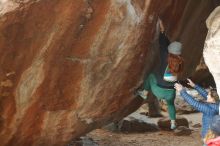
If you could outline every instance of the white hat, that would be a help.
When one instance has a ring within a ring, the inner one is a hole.
[[[182,50],[182,44],[179,42],[174,41],[174,42],[171,43],[168,47],[168,52],[175,55],[180,55]]]

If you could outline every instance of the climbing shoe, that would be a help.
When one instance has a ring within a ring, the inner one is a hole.
[[[176,124],[175,120],[171,120],[171,125],[172,126],[169,128],[173,130],[177,128],[176,125]]]
[[[173,125],[172,123],[170,128],[173,130],[177,128],[175,124]]]
[[[137,90],[137,95],[138,95],[144,99],[145,101],[147,98],[148,91],[144,90],[141,91],[140,89],[138,92]]]

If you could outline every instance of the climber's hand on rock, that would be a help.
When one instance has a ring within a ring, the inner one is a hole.
[[[174,87],[179,93],[182,89],[183,91],[183,86],[181,84],[177,83],[176,84],[175,82]]]
[[[164,32],[165,30],[162,20],[159,18],[158,18],[160,29],[161,32]]]

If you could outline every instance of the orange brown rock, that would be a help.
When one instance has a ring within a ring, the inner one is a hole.
[[[173,28],[167,31],[172,39],[189,37],[180,34],[186,26],[180,22],[187,22],[186,17],[193,11],[196,6],[188,4],[193,3],[188,0],[182,2],[169,0],[165,6],[160,0],[42,0],[33,1],[29,0],[5,0],[0,2],[0,140],[2,146],[58,146],[65,145],[72,139],[82,135],[94,129],[102,126],[114,120],[119,119],[135,110],[141,102],[136,99],[133,95],[134,90],[139,86],[146,72],[150,72],[157,59],[154,54],[156,53],[152,46],[155,37],[157,16],[163,8],[162,16],[169,16],[165,21],[165,25]],[[203,4],[199,4],[199,8],[208,14],[213,7],[211,1],[208,8]],[[202,39],[195,40],[196,43],[203,44]],[[191,24],[189,24],[191,29],[187,30],[194,32]],[[191,63],[199,60],[200,58],[197,60],[189,59]],[[191,46],[194,46],[193,42],[189,42]],[[200,21],[199,18],[194,21]]]

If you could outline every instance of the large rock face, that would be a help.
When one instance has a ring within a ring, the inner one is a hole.
[[[220,6],[213,11],[206,21],[208,29],[208,33],[205,42],[204,50],[203,52],[205,61],[208,67],[214,78],[217,88],[218,95],[220,95]]]
[[[189,74],[192,69],[199,62],[201,55],[196,53],[201,52],[202,48],[198,48],[198,44],[203,45],[204,36],[198,33],[199,27],[194,28],[194,24],[198,22],[203,24],[203,21],[214,7],[213,2],[204,0],[199,3],[188,0],[180,1],[168,0],[166,5],[159,0],[38,0],[34,1],[28,0],[0,0],[0,140],[2,146],[48,146],[55,145],[59,146],[64,145],[73,138],[75,138],[91,130],[118,119],[128,114],[137,108],[142,102],[133,96],[133,92],[140,84],[145,72],[150,72],[152,66],[156,62],[154,58],[155,50],[152,46],[155,37],[157,16],[159,14],[164,18],[165,24],[172,39],[180,38],[188,47],[184,51],[191,52],[192,56],[187,59],[186,64],[194,64],[187,73]],[[205,36],[206,31],[204,27],[200,28]],[[188,31],[194,34],[184,34]],[[190,19],[198,16],[198,19]],[[182,32],[187,27],[187,31]],[[194,54],[196,58],[191,58]]]

